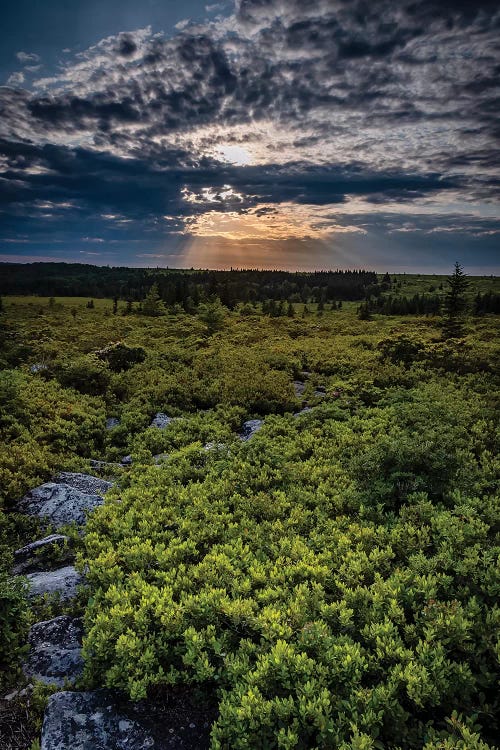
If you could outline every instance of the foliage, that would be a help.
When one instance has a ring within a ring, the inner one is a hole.
[[[443,338],[461,338],[463,334],[463,319],[467,306],[466,292],[469,285],[468,279],[458,261],[455,265],[453,274],[447,279],[448,288],[445,295],[444,304]]]
[[[5,297],[1,331],[6,369],[0,373],[0,479],[5,500],[12,501],[60,469],[88,469],[88,457],[118,462],[131,453],[131,468],[114,468],[120,483],[89,521],[81,565],[88,565],[91,596],[85,617],[86,685],[123,688],[134,698],[155,693],[156,688],[182,682],[218,694],[220,715],[212,730],[212,748],[288,748],[489,749],[498,734],[499,578],[498,425],[498,322],[491,314],[470,318],[464,340],[442,340],[440,318],[378,314],[374,301],[439,291],[440,278],[383,277],[377,288],[371,279],[371,321],[360,320],[351,295],[330,297],[336,275],[227,275],[174,272],[160,276],[159,290],[169,310],[164,316],[113,315],[110,301],[89,289],[84,298],[62,298],[49,310],[45,299]],[[7,569],[11,550],[38,532],[11,512],[0,517],[0,563]],[[142,299],[156,277],[154,272],[125,273],[123,278],[145,287],[122,287],[120,298]],[[224,324],[208,336],[203,310],[216,293],[220,298]],[[244,420],[264,418],[263,428],[246,443],[238,438]],[[471,295],[496,293],[493,279],[471,281]],[[148,425],[159,410],[177,418],[163,430]],[[117,415],[121,423],[107,432],[104,418]],[[303,394],[295,395],[293,380],[303,381]],[[44,602],[38,614],[52,613],[52,602]],[[106,351],[105,361],[91,353]]]
[[[108,363],[109,368],[114,372],[120,372],[130,369],[133,365],[144,362],[146,355],[146,351],[141,347],[131,347],[122,342],[115,342],[102,349],[95,352],[96,357],[100,360]]]
[[[142,311],[144,315],[156,317],[166,314],[165,306],[159,294],[158,284],[155,282],[151,287],[142,304]]]
[[[29,624],[29,613],[26,595],[26,585],[24,579],[18,578],[9,578],[5,573],[0,571],[0,689],[4,689],[13,678],[19,667],[19,656],[26,640]]]

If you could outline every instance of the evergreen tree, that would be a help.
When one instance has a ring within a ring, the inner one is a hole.
[[[113,307],[112,311],[115,316],[117,314],[118,306],[118,297],[115,296],[113,299]]]
[[[165,306],[159,295],[158,285],[155,281],[151,287],[143,302],[142,307],[143,314],[148,316],[155,317],[165,314]]]
[[[447,280],[448,288],[445,295],[444,304],[443,337],[445,339],[462,337],[464,332],[464,318],[467,308],[466,292],[469,284],[467,276],[464,274],[463,269],[460,264],[456,262],[453,274]]]
[[[293,305],[291,302],[288,304],[287,315],[288,317],[293,318],[295,315],[295,310]]]

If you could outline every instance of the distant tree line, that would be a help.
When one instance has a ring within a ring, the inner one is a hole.
[[[237,303],[260,302],[271,300],[298,303],[323,303],[339,300],[363,300],[368,294],[377,294],[379,284],[375,272],[363,270],[342,270],[306,273],[302,272],[247,270],[232,270],[224,271],[157,269],[117,267],[101,267],[82,264],[48,263],[1,264],[0,281],[0,294],[59,296],[82,296],[92,298],[110,298],[138,302],[144,300],[150,291],[153,284],[157,285],[158,296],[166,306],[182,305],[188,311],[217,296],[223,305],[232,310]]]
[[[474,300],[473,309],[475,315],[494,314],[500,314],[500,294],[492,292],[488,292],[482,295],[478,293]]]
[[[386,315],[439,315],[441,310],[441,299],[439,295],[419,294],[418,293],[410,297],[400,296],[394,297],[390,295],[381,297],[373,298],[368,301],[368,307],[371,312]]]

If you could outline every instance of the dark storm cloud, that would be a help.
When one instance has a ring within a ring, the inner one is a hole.
[[[96,231],[111,232],[109,215],[123,217],[114,221],[114,230],[120,234],[128,221],[159,235],[179,231],[179,223],[163,216],[189,217],[213,209],[242,212],[262,203],[341,207],[354,197],[382,210],[388,203],[415,206],[437,200],[435,226],[442,226],[447,202],[492,201],[498,199],[498,101],[500,14],[497,1],[405,0],[401,2],[350,0],[238,0],[233,16],[204,24],[181,24],[181,31],[169,38],[147,27],[109,37],[73,57],[57,74],[41,79],[28,91],[19,77],[0,90],[0,132],[4,138],[0,150],[0,217],[6,232],[28,234],[38,216],[48,236],[56,226],[94,218]],[[265,151],[255,165],[230,166],[216,151],[224,143]],[[271,123],[263,145],[261,123]],[[424,225],[414,221],[413,230],[424,232]]]

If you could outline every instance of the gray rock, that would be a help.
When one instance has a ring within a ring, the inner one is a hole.
[[[102,479],[101,478],[81,473],[66,472],[62,472],[56,477],[56,481],[67,485],[88,494],[95,495],[104,495],[113,485],[113,483]]]
[[[90,459],[89,463],[90,463],[91,468],[99,470],[106,470],[109,468],[115,469],[121,465],[115,462],[107,462],[102,460],[94,459]]]
[[[294,390],[297,397],[303,395],[306,387],[306,384],[302,381],[295,380],[293,383]]]
[[[120,425],[120,420],[114,417],[111,417],[106,419],[106,421],[105,425],[107,430],[111,430]]]
[[[261,428],[263,424],[263,420],[256,419],[246,421],[243,425],[241,433],[240,434],[240,438],[244,441],[251,439]]]
[[[326,388],[323,386],[317,386],[316,390],[314,392],[314,396],[317,397],[321,398],[325,396],[326,394]]]
[[[53,534],[31,543],[19,549],[14,552],[14,565],[13,574],[21,574],[31,568],[36,567],[38,560],[37,553],[44,551],[49,551],[51,547],[64,547],[65,543],[69,543],[69,537],[58,534]]]
[[[134,704],[121,698],[118,694],[108,690],[98,690],[86,692],[60,692],[50,696],[44,718],[41,739],[41,750],[149,750],[206,750],[209,745],[209,724],[196,721],[186,715],[186,709],[177,705],[155,712],[153,706]]]
[[[45,519],[57,528],[66,524],[74,522],[82,527],[86,521],[86,512],[90,512],[103,503],[102,494],[88,493],[64,483],[48,482],[30,491],[18,504],[19,511]],[[109,487],[111,483],[103,483]],[[105,480],[95,480],[100,483]]]
[[[48,370],[48,366],[46,364],[40,363],[36,363],[30,366],[30,372],[34,374]]]
[[[300,411],[293,414],[293,418],[297,418],[303,415],[304,414],[312,411],[312,407],[304,407],[304,408],[300,410]]]
[[[149,427],[155,427],[161,429],[165,428],[175,419],[167,415],[167,414],[159,412],[155,416],[152,421]]]
[[[133,463],[131,455],[126,455],[128,456],[124,456],[121,461],[122,466],[129,466]]]
[[[61,600],[66,600],[74,598],[77,592],[77,588],[84,580],[81,574],[76,570],[74,566],[68,566],[52,571],[45,571],[32,573],[27,575],[29,587],[29,595],[31,598],[47,594],[54,594],[59,593]]]
[[[226,444],[221,442],[217,442],[211,441],[213,442],[209,442],[203,446],[203,450],[206,451],[222,451],[226,449]]]
[[[156,465],[162,463],[168,459],[170,454],[164,453],[160,453],[162,454],[156,454],[152,457]]]
[[[29,678],[33,678],[47,684],[55,685],[61,687],[67,682],[73,683],[81,676],[83,669],[82,646],[83,629],[81,619],[63,615],[51,620],[37,623],[31,627],[28,638],[30,650],[29,655],[23,667],[25,675]]]

